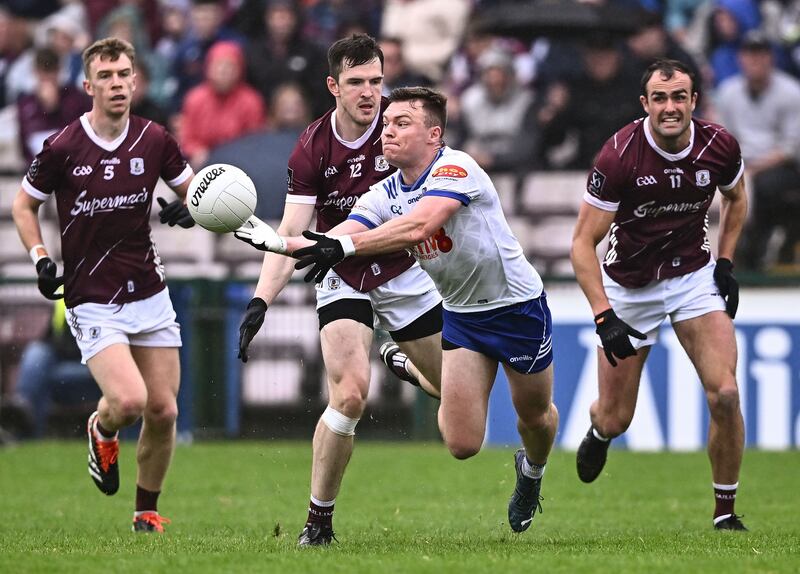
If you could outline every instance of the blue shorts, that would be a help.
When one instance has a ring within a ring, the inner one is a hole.
[[[477,352],[506,365],[523,374],[537,373],[547,368],[553,360],[552,341],[552,320],[544,292],[539,298],[488,311],[461,313],[443,310],[443,322],[442,339],[458,346]]]

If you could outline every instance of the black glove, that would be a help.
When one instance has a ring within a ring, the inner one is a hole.
[[[245,364],[249,358],[247,352],[250,343],[263,324],[268,305],[262,298],[254,297],[249,303],[246,309],[246,312],[239,329],[239,349],[238,356]]]
[[[64,275],[56,276],[57,270],[56,264],[48,257],[43,257],[36,262],[36,269],[38,277],[37,285],[39,290],[43,296],[50,300],[57,300],[63,298],[63,294],[55,294],[56,290],[64,284]]]
[[[169,203],[162,197],[158,197],[157,200],[162,209],[158,213],[161,224],[167,223],[170,227],[177,225],[183,228],[190,228],[194,226],[195,222],[182,199],[177,199]]]
[[[720,295],[725,299],[727,314],[733,319],[736,315],[739,303],[739,286],[738,282],[733,275],[733,264],[728,258],[721,258],[717,260],[713,275],[714,280],[719,290]]]
[[[618,317],[612,308],[610,308],[595,316],[596,332],[600,337],[605,355],[611,365],[616,368],[617,364],[614,355],[620,359],[635,355],[636,351],[630,342],[629,335],[642,340],[647,339],[645,335],[634,329]]]
[[[345,258],[345,252],[341,242],[337,239],[306,230],[302,233],[303,237],[316,241],[315,244],[297,250],[292,253],[293,257],[300,260],[294,265],[297,270],[313,265],[311,269],[304,277],[305,282],[321,282],[329,270]]]

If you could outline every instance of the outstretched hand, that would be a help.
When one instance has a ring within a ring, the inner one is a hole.
[[[630,341],[629,336],[644,340],[648,337],[630,326],[618,317],[612,308],[610,308],[595,316],[596,332],[599,335],[605,355],[612,367],[617,367],[617,362],[615,356],[620,359],[624,359],[637,354]]]
[[[726,313],[733,319],[737,313],[739,302],[739,286],[738,282],[733,275],[733,264],[729,259],[725,258],[718,259],[713,273],[713,277],[721,295],[726,303]]]
[[[238,239],[262,251],[268,251],[286,255],[286,241],[270,226],[259,219],[255,216],[251,216],[241,227],[234,232],[234,236]]]
[[[332,237],[306,230],[302,235],[316,243],[296,250],[291,255],[299,260],[295,265],[295,269],[300,270],[312,265],[312,267],[304,277],[305,282],[320,283],[331,268],[353,253],[352,241],[348,236]],[[346,248],[342,241],[348,244]]]
[[[163,197],[158,197],[157,200],[162,209],[158,213],[161,224],[167,223],[170,227],[177,225],[183,228],[190,228],[194,226],[195,222],[184,202],[180,198],[168,203]]]

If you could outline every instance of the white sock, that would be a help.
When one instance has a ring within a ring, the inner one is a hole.
[[[118,436],[118,431],[116,432],[110,437],[103,434],[99,429],[97,424],[99,420],[95,419],[93,427],[94,432],[98,441],[103,442],[112,442],[116,440]]]
[[[592,429],[592,433],[594,437],[601,441],[606,442],[607,442],[611,439],[602,436],[593,426]]]
[[[546,463],[541,465],[534,464],[530,463],[526,455],[523,459],[522,467],[522,471],[523,475],[533,479],[541,479],[545,471]]]

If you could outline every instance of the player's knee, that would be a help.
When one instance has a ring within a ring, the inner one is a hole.
[[[129,395],[113,400],[109,400],[109,405],[114,416],[117,419],[125,426],[132,424],[141,417],[145,410],[147,397],[144,395],[140,396],[134,395]]]
[[[480,450],[482,441],[478,442],[456,437],[451,440],[446,440],[447,447],[452,456],[457,459],[462,460],[475,456]]]
[[[354,384],[348,384],[346,385],[340,385],[336,390],[335,394],[331,398],[330,402],[336,410],[344,414],[349,417],[359,419],[363,412],[366,405],[366,393],[362,392],[361,388],[367,388]]]
[[[730,385],[726,385],[714,391],[707,394],[709,407],[712,416],[731,416],[740,410],[740,402],[738,389],[734,383]]]
[[[548,428],[554,424],[554,418],[557,422],[557,411],[552,403],[541,409],[530,409],[524,412],[518,414],[518,426],[530,430],[539,430]]]
[[[171,429],[174,425],[177,419],[178,413],[178,408],[175,401],[166,401],[166,402],[149,405],[145,412],[146,419],[149,424],[159,428]]]
[[[321,418],[323,423],[332,433],[342,436],[354,436],[356,426],[359,422],[359,418],[353,418],[346,416],[341,412],[328,405]]]

